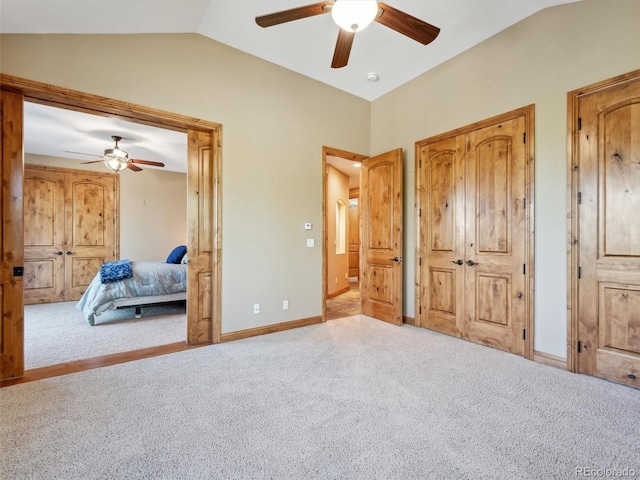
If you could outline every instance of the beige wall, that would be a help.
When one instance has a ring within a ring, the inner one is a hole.
[[[320,315],[322,311],[322,145],[367,154],[369,149],[370,103],[328,86],[196,34],[169,34],[165,35],[3,35],[0,39],[1,68],[4,73],[157,108],[222,124],[222,332],[228,332]],[[105,66],[117,65],[117,75],[105,75]],[[261,303],[261,314],[253,315],[253,303]],[[306,238],[314,238],[316,248],[306,248]],[[305,222],[313,223],[313,231],[304,231]],[[289,310],[282,310],[282,302],[289,300]]]
[[[327,295],[344,290],[349,287],[348,274],[348,244],[349,234],[348,230],[349,222],[349,177],[345,174],[331,165],[327,165],[327,201],[326,205],[327,233],[328,244],[327,251]],[[344,204],[345,222],[345,246],[344,253],[336,253],[337,236],[336,211],[336,205],[339,200]]]
[[[119,174],[120,182],[120,258],[141,261],[165,261],[170,251],[177,245],[186,244],[187,234],[186,209],[186,192],[187,187],[186,174],[182,173],[156,170],[147,168],[140,172],[123,171]],[[80,165],[80,161],[48,156],[26,154],[24,163],[31,164],[109,172],[102,163],[91,165]]]
[[[535,232],[536,261],[535,270],[535,349],[562,357],[566,356],[567,303],[566,268],[566,112],[567,92],[610,77],[640,68],[640,0],[585,0],[577,3],[544,10],[373,102],[371,114],[371,155],[399,147],[405,149],[405,273],[405,315],[414,316],[413,290],[414,272],[414,223],[413,219],[414,183],[414,146],[416,141],[520,107],[535,103],[535,147],[536,151],[535,198],[536,227]]]
[[[585,0],[577,3],[544,10],[371,103],[365,101],[197,35],[5,35],[1,37],[2,72],[221,123],[223,127],[223,266],[222,331],[226,332],[321,314],[322,175],[321,146],[325,145],[349,151],[376,154],[401,146],[405,152],[405,212],[404,315],[413,316],[414,244],[413,196],[414,180],[414,144],[418,140],[532,103],[536,105],[536,252],[535,349],[565,357],[566,328],[566,95],[569,91],[640,67],[640,3],[636,0]],[[104,74],[104,65],[119,65],[121,74],[113,77]],[[309,233],[317,240],[315,250],[304,247]],[[262,314],[252,315],[252,303],[262,303]],[[290,310],[281,311],[282,299],[289,299]],[[314,229],[307,233],[302,225],[312,221]]]

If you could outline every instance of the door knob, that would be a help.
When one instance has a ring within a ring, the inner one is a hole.
[[[466,262],[468,266],[471,266],[478,265],[480,264],[473,262],[475,261],[469,260]]]
[[[72,255],[72,252],[71,251],[67,251],[66,254],[67,255]]]
[[[457,265],[461,265],[463,264],[463,260],[461,259],[459,259],[455,261],[450,261],[450,263],[457,264]]]
[[[60,256],[64,254],[63,253],[62,251],[58,251],[57,253],[56,251],[56,255]]]
[[[396,262],[400,262],[402,261],[402,257],[395,257],[391,259],[392,261]]]

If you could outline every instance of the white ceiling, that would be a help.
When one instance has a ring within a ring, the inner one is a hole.
[[[579,0],[386,0],[391,6],[441,28],[439,36],[430,44],[425,46],[375,22],[356,35],[348,65],[340,70],[330,68],[338,30],[329,13],[263,29],[255,23],[255,17],[316,2],[309,0],[0,0],[0,33],[197,33],[371,101],[542,9]],[[365,79],[370,72],[379,74],[379,82],[371,83]]]
[[[119,147],[129,153],[130,158],[164,162],[166,171],[187,172],[187,137],[184,133],[123,121],[115,118],[93,115],[64,109],[26,102],[24,110],[24,148],[26,153],[74,159],[78,159],[78,168],[86,161],[99,160],[105,149],[114,147],[113,135],[122,136]],[[153,169],[158,167],[140,165],[144,169]],[[72,154],[67,151],[85,153],[89,155]]]
[[[198,33],[370,101],[375,99],[536,12],[544,8],[581,0],[386,0],[393,7],[441,28],[440,34],[431,44],[424,46],[380,24],[374,23],[356,35],[348,65],[340,69],[330,68],[338,31],[329,14],[304,19],[263,29],[255,23],[254,17],[313,3],[311,0],[0,0],[0,33],[70,33],[74,34],[175,33]],[[111,134],[123,136],[121,146],[131,157],[164,162],[167,170],[186,171],[186,135],[113,119],[29,104],[25,112],[25,152],[90,160],[89,156],[65,154],[65,150],[99,154],[112,146]],[[380,79],[374,83],[366,81],[368,73],[376,73]]]

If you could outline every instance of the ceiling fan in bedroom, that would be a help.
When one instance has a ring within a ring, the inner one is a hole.
[[[114,147],[112,148],[105,149],[103,155],[90,154],[86,153],[66,151],[68,153],[98,157],[102,160],[96,160],[87,162],[83,162],[83,164],[90,164],[104,161],[106,166],[115,172],[119,172],[127,168],[135,172],[138,172],[142,170],[138,165],[147,165],[159,167],[164,167],[165,163],[146,160],[129,158],[129,153],[119,148],[119,143],[122,139],[122,136],[112,135],[111,137],[115,143]]]
[[[256,23],[264,28],[292,21],[323,14],[330,12],[334,21],[340,28],[331,66],[333,68],[341,68],[347,65],[355,33],[362,30],[372,22],[375,21],[424,45],[431,43],[439,34],[441,29],[383,3],[372,0],[336,0],[334,1],[325,1],[261,16],[255,18]]]

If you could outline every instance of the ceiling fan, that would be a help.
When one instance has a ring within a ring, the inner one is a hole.
[[[331,66],[333,68],[341,68],[347,65],[355,33],[363,29],[373,21],[375,21],[425,45],[430,44],[438,35],[441,29],[383,3],[372,0],[336,0],[334,1],[325,1],[261,16],[255,18],[256,23],[264,28],[288,22],[331,12],[333,19],[340,28]]]
[[[115,135],[111,136],[115,143],[114,147],[112,148],[105,149],[103,155],[90,154],[86,153],[66,151],[68,153],[93,156],[101,158],[101,160],[96,160],[87,162],[83,162],[83,164],[91,164],[104,161],[105,165],[117,173],[127,168],[135,172],[143,171],[138,165],[139,164],[160,167],[164,167],[165,163],[146,160],[129,158],[129,153],[119,148],[119,143],[122,139],[122,137]]]

